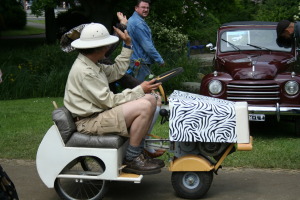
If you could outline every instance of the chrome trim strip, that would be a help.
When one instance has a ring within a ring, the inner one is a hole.
[[[269,92],[261,92],[247,91],[227,91],[227,93],[234,94],[279,94],[279,91]]]
[[[251,88],[279,88],[279,85],[263,85],[259,86],[247,85],[233,85],[229,84],[228,83],[227,88],[233,87],[231,88],[248,88],[246,89]]]
[[[248,112],[251,114],[264,114],[277,115],[278,112],[280,116],[281,115],[300,115],[300,107],[281,107],[278,105],[274,105],[274,107],[264,107],[252,106],[248,106]]]
[[[278,97],[271,97],[269,98],[265,97],[261,98],[249,97],[227,97],[228,100],[280,100],[280,98]]]

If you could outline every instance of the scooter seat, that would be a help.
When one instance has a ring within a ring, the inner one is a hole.
[[[66,146],[73,147],[80,147],[99,148],[116,148],[116,149],[122,146],[126,140],[126,138],[118,135],[111,134],[103,136],[94,136],[83,134],[78,132],[74,132],[71,137],[66,144]]]
[[[52,118],[56,125],[64,142],[66,146],[71,147],[79,147],[102,148],[118,148],[122,146],[127,139],[127,138],[120,136],[116,134],[111,134],[100,136],[88,135],[77,132],[76,126],[74,122],[73,118],[71,114],[67,108],[63,106],[54,110],[52,113]]]

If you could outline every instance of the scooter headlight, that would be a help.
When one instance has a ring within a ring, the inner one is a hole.
[[[287,82],[286,83],[284,87],[285,91],[288,95],[294,95],[298,93],[299,91],[299,84],[295,81],[289,81]]]
[[[222,83],[218,80],[213,80],[209,83],[208,88],[210,93],[214,95],[215,95],[219,94],[222,90]]]

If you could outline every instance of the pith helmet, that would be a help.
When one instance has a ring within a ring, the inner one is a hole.
[[[116,43],[119,39],[118,37],[110,35],[106,27],[99,23],[92,23],[87,25],[83,28],[83,29],[80,35],[80,38],[72,42],[71,44],[74,48],[81,49],[86,49],[93,48],[110,45],[111,44]]]

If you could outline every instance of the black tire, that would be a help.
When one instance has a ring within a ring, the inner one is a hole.
[[[82,199],[91,200],[99,200],[103,199],[108,190],[108,182],[104,180],[92,180],[73,178],[75,179],[69,178],[57,178],[55,181],[54,187],[57,193],[62,199],[67,200],[84,200]],[[63,174],[87,174],[91,176],[95,176],[99,175],[103,173],[103,166],[102,168],[103,162],[95,157],[82,157],[79,159],[77,159],[77,163],[69,166],[73,166],[68,169],[64,169]]]
[[[214,172],[211,171],[207,172],[173,172],[172,175],[171,179],[172,185],[178,196],[182,198],[191,199],[195,199],[202,198],[208,191],[211,185],[213,178],[213,173]]]

